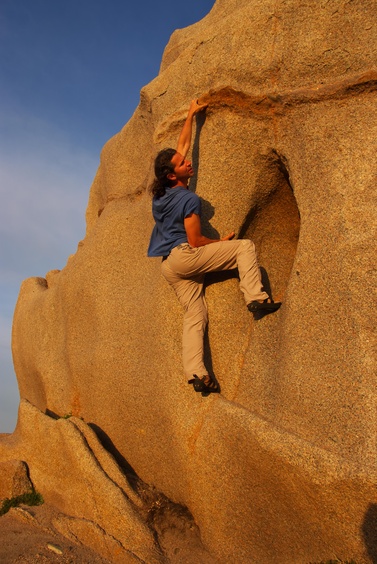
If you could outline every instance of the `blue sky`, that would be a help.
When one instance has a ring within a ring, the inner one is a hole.
[[[50,270],[63,268],[69,255],[74,252],[85,231],[85,212],[90,187],[98,166],[101,148],[131,117],[138,103],[141,88],[157,76],[163,51],[173,31],[199,21],[212,9],[215,0],[163,1],[143,0],[0,0],[0,163],[0,239],[0,432],[12,432],[16,423],[19,395],[11,357],[10,340],[13,312],[22,280],[31,276],[43,276]]]

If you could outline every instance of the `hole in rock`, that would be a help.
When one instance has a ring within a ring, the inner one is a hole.
[[[300,225],[300,216],[284,157],[280,156],[277,152],[272,151],[265,159],[256,183],[255,200],[246,218],[240,231],[239,238],[251,239],[255,243],[264,286],[267,292],[272,292],[272,296],[275,301],[282,300],[287,287],[295,256],[299,237]]]

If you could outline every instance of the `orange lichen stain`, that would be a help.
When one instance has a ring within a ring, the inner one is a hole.
[[[256,95],[252,95],[227,87],[217,90],[212,90],[201,96],[201,102],[209,104],[208,110],[226,108],[232,111],[270,117],[283,114],[292,108],[302,104],[315,103],[331,99],[342,99],[363,93],[367,94],[377,90],[377,73],[374,69],[365,73],[343,77],[331,83],[309,86],[288,91],[278,92],[276,82],[276,91]]]
[[[195,449],[196,442],[200,434],[203,424],[201,420],[195,425],[195,426],[191,435],[188,440],[188,445],[190,453],[191,454],[193,454]]]
[[[81,406],[79,392],[75,391],[72,398],[71,405],[71,412],[72,416],[79,417],[81,416]]]
[[[190,454],[194,454],[197,441],[205,424],[206,413],[211,409],[211,403],[217,399],[214,396],[210,402],[198,422],[193,428],[193,430],[189,438],[187,443],[189,450]],[[207,396],[206,400],[208,403],[209,398]],[[213,395],[216,396],[216,394]]]

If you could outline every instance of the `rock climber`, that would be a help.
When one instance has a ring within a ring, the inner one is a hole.
[[[193,121],[194,116],[205,109],[208,105],[193,99],[190,105],[184,125],[179,137],[176,149],[168,148],[159,152],[154,163],[155,179],[151,187],[153,198],[152,211],[155,222],[148,250],[148,257],[163,257],[161,268],[162,275],[173,288],[184,310],[182,357],[184,371],[197,392],[211,393],[219,391],[218,383],[210,376],[204,364],[204,335],[208,319],[203,287],[204,275],[209,272],[223,271],[238,268],[241,288],[248,310],[254,314],[269,314],[279,309],[281,303],[275,303],[263,289],[254,243],[245,239],[236,240],[234,231],[219,239],[209,239],[201,233],[201,202],[198,196],[189,190],[188,183],[194,172],[191,163],[186,157],[191,144]]]

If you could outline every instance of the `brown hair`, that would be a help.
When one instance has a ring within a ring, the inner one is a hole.
[[[167,187],[171,187],[172,181],[166,177],[170,174],[174,172],[174,167],[171,160],[176,153],[176,150],[171,148],[167,148],[160,151],[157,155],[155,159],[154,167],[155,175],[155,179],[152,184],[150,188],[152,195],[158,198],[164,195]]]

